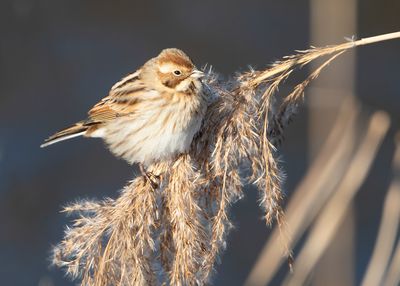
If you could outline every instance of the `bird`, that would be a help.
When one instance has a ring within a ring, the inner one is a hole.
[[[89,110],[87,119],[78,122],[71,126],[56,133],[45,140],[41,147],[46,147],[55,143],[80,136],[89,137],[98,137],[103,139],[111,152],[118,157],[122,158],[130,164],[138,163],[142,171],[153,163],[170,159],[177,155],[188,151],[195,135],[200,129],[207,107],[207,97],[204,91],[202,79],[206,74],[196,68],[191,59],[181,50],[175,48],[163,49],[159,55],[147,61],[144,65],[134,72],[129,74],[113,85],[107,96],[102,99]]]

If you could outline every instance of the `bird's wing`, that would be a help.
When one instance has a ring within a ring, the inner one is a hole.
[[[150,91],[139,78],[140,71],[136,71],[136,72],[128,75],[115,84],[111,89],[108,96],[104,98],[90,109],[88,113],[89,116],[88,123],[104,123],[122,116],[134,113],[137,108],[137,104],[141,99],[144,92]]]
[[[139,108],[139,103],[147,93],[152,93],[151,90],[146,87],[139,78],[139,71],[128,75],[115,84],[111,89],[108,96],[104,98],[98,103],[88,112],[89,116],[88,120],[81,121],[71,126],[56,133],[47,139],[40,147],[45,147],[52,144],[68,139],[82,135],[89,135],[95,131],[104,124],[118,117],[134,114]]]

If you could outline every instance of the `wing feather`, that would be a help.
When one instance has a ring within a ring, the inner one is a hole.
[[[140,79],[140,71],[135,71],[137,72],[128,75],[115,84],[111,89],[108,95],[90,109],[88,113],[88,119],[77,123],[74,125],[58,132],[44,141],[46,142],[40,146],[45,147],[54,143],[58,142],[82,135],[89,136],[98,130],[102,125],[119,117],[134,114],[137,109],[138,111],[138,103],[143,100],[143,95],[147,93],[150,89],[146,88],[142,81]]]
[[[108,96],[104,98],[90,109],[88,113],[89,117],[88,122],[93,122],[104,123],[112,120],[116,118],[134,113],[137,108],[137,103],[141,101],[142,95],[149,90],[140,79],[140,70],[128,75],[115,84],[111,89]]]

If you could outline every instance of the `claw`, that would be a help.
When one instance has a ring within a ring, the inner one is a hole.
[[[155,174],[151,172],[147,172],[142,164],[139,164],[139,166],[142,176],[146,178],[149,182],[154,191],[156,189],[159,187],[159,182],[160,176],[156,175]]]

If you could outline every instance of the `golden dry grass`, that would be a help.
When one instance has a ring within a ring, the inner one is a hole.
[[[167,162],[160,162],[150,167],[150,171],[158,177],[156,186],[143,177],[136,178],[125,187],[118,198],[99,201],[84,201],[67,206],[64,211],[77,216],[72,225],[66,229],[64,240],[54,248],[53,263],[64,268],[71,277],[79,280],[82,285],[203,285],[209,283],[219,254],[226,246],[226,235],[232,226],[229,217],[229,207],[243,196],[243,185],[253,184],[259,189],[261,205],[267,225],[276,220],[280,230],[285,226],[282,208],[283,197],[281,188],[282,174],[277,157],[277,150],[283,130],[293,117],[308,85],[330,63],[348,49],[361,45],[392,38],[400,37],[400,32],[388,35],[322,48],[313,48],[285,58],[262,71],[251,70],[240,75],[230,82],[222,82],[214,72],[209,71],[206,82],[210,103],[201,129],[193,141],[190,152]],[[294,70],[326,55],[326,60],[302,82],[297,85],[290,94],[281,101],[276,100],[278,87]],[[285,255],[291,257],[289,244],[285,249]]]

